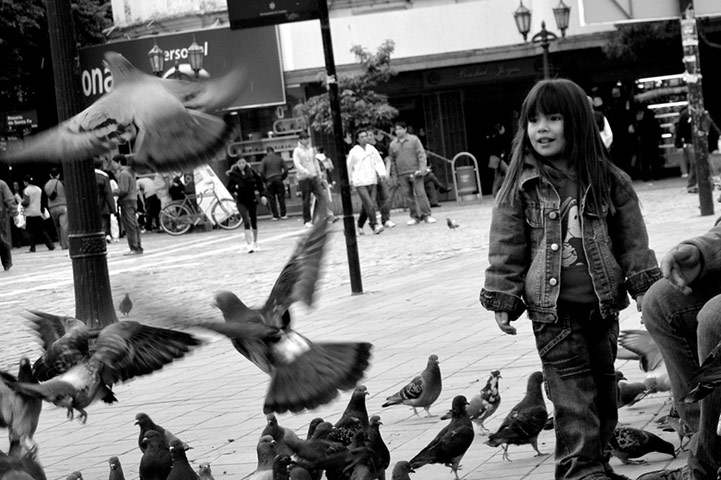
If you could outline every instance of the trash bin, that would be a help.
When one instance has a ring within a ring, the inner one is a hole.
[[[478,189],[476,180],[475,169],[473,166],[462,166],[455,169],[457,188],[457,194],[460,196],[470,195],[478,193]]]

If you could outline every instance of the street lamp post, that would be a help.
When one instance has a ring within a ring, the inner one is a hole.
[[[152,70],[155,75],[159,77],[162,75],[164,67],[164,51],[158,46],[156,41],[154,41],[154,45],[152,49],[148,52],[148,55]]]
[[[539,43],[543,50],[543,74],[545,79],[550,78],[549,48],[551,43],[557,40],[558,36],[554,33],[547,30],[545,21],[541,21],[541,31],[532,36],[531,43]],[[531,18],[532,12],[524,6],[521,0],[518,8],[514,13],[514,19],[518,30],[526,43],[531,25]],[[553,9],[555,19],[557,27],[561,32],[561,36],[565,39],[565,33],[569,25],[570,11],[570,7],[564,4],[563,0],[559,0],[558,6]]]
[[[197,44],[195,37],[194,35],[192,44],[188,48],[188,55],[191,68],[195,75],[195,79],[197,80],[199,76],[199,73],[203,66],[204,54],[204,48]]]

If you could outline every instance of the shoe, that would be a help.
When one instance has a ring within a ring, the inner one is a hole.
[[[387,220],[384,224],[384,227],[388,228],[392,228],[396,226],[391,220]]]
[[[411,226],[414,225],[418,224],[420,222],[416,219],[414,218],[410,218],[412,219],[408,220],[407,225]]]
[[[247,251],[248,253],[252,253],[254,252],[254,248],[253,244],[247,244]]]
[[[424,221],[427,224],[432,224],[437,222],[438,221],[434,218],[430,216],[429,216],[425,218]]]
[[[273,217],[272,216],[271,221],[278,221],[279,219],[279,217]]]
[[[435,204],[434,204],[429,205],[433,208],[440,208],[441,206],[441,205],[437,203]]]
[[[259,251],[260,250],[259,245],[257,242],[254,242],[253,245],[253,247],[255,251]]]
[[[35,253],[36,251],[37,250],[33,247],[34,248],[30,248],[26,253]]]
[[[287,215],[284,215],[280,217],[282,220],[286,220],[288,218]]]
[[[683,173],[681,176],[681,178],[688,178],[689,174],[687,173]]]
[[[123,254],[123,256],[129,256],[142,255],[144,251],[140,250],[131,250]]]
[[[311,222],[307,222],[304,224],[305,228],[311,228],[313,227],[313,223]]]
[[[445,187],[441,187],[440,189],[439,187],[439,192],[442,193],[447,193],[451,192],[451,188]]]
[[[7,271],[11,269],[13,265],[11,262],[10,264],[6,265],[3,266],[4,271]]]
[[[677,469],[671,470],[665,469],[646,473],[638,477],[637,480],[692,480],[692,475],[687,465]]]
[[[357,226],[357,235],[365,235],[364,228],[363,226]]]
[[[53,245],[47,245],[48,250],[51,251],[55,250],[55,246]]]
[[[108,244],[112,242],[112,237],[110,235],[106,235],[106,243]]]
[[[688,187],[687,190],[688,193],[693,194],[698,193],[698,187],[696,186],[691,186],[693,187]]]
[[[378,224],[373,228],[374,234],[377,234],[375,235],[382,233],[384,229],[381,225]]]

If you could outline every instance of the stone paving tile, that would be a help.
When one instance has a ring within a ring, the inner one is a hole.
[[[477,300],[485,269],[491,202],[459,206],[448,203],[434,212],[439,224],[406,227],[402,211],[393,214],[398,227],[357,239],[365,294],[351,295],[342,222],[335,223],[314,307],[292,306],[295,329],[313,340],[365,340],[375,344],[373,360],[364,380],[370,391],[367,401],[369,414],[380,414],[384,423],[381,432],[391,450],[392,462],[412,457],[445,425],[437,418],[416,417],[408,406],[381,407],[382,402],[424,368],[428,355],[435,352],[440,358],[445,390],[430,411],[437,416],[447,411],[455,394],[475,395],[484,384],[491,369],[501,369],[501,407],[485,424],[494,431],[514,404],[522,398],[527,376],[540,367],[528,320],[518,321],[519,335],[512,337],[500,334],[491,315],[480,308]],[[87,480],[107,476],[107,457],[119,455],[127,478],[136,478],[140,455],[135,414],[142,411],[195,447],[187,453],[193,465],[209,460],[216,478],[242,478],[256,467],[255,445],[265,422],[261,407],[269,379],[235,351],[225,338],[193,330],[207,342],[194,353],[154,374],[114,387],[119,402],[110,406],[99,403],[88,408],[88,423],[66,420],[64,411],[46,404],[36,438],[40,446],[40,459],[50,479],[64,478],[70,471],[81,470]],[[196,321],[221,321],[220,313],[209,305],[214,292],[224,288],[235,292],[249,305],[262,303],[303,230],[298,218],[283,222],[261,221],[261,251],[247,255],[240,231],[195,233],[179,237],[151,234],[142,237],[147,254],[133,258],[121,257],[127,246],[124,242],[109,245],[108,264],[115,303],[128,291],[136,305],[129,319],[184,329]],[[2,338],[0,368],[15,370],[20,355],[37,356],[40,350],[21,316],[29,308],[64,314],[74,313],[71,260],[59,251],[26,255],[14,249],[14,268],[0,277],[0,331]],[[659,258],[678,241],[709,229],[715,218],[698,216],[698,197],[686,194],[682,180],[675,179],[637,185],[653,246]],[[477,435],[462,463],[462,479],[550,479],[553,475],[553,455],[538,457],[530,446],[510,446],[511,463],[501,459],[501,449],[484,446],[485,437]],[[654,394],[620,413],[620,422],[657,431],[652,420],[669,409],[667,394]],[[308,413],[279,415],[279,423],[303,435],[311,419],[318,416],[334,421],[340,416],[349,398],[347,391],[330,404]],[[649,455],[652,466],[627,466],[612,458],[611,464],[620,472],[633,477],[651,469],[682,465],[686,456],[673,459]],[[453,478],[449,468],[433,465],[419,469],[413,480]],[[631,381],[642,380],[643,374],[632,361],[617,362]],[[638,326],[639,314],[631,307],[622,312],[622,329]],[[555,444],[552,431],[539,436],[539,449],[551,454]],[[450,232],[442,220],[451,215],[462,227]],[[677,444],[674,433],[660,435]]]

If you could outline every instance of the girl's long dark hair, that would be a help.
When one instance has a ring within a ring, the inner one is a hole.
[[[542,175],[547,175],[543,157],[537,154],[530,143],[527,132],[529,118],[540,113],[545,115],[562,114],[564,121],[564,134],[566,142],[566,149],[562,154],[567,158],[571,169],[575,172],[582,193],[590,186],[589,199],[595,211],[600,214],[604,205],[612,209],[609,188],[609,174],[612,167],[598,130],[591,107],[583,90],[575,83],[566,79],[553,79],[539,81],[529,92],[522,105],[517,132],[513,141],[511,162],[504,182],[497,196],[496,202],[500,204],[508,202],[512,203],[518,189],[524,161],[527,156],[533,156],[537,161]]]

